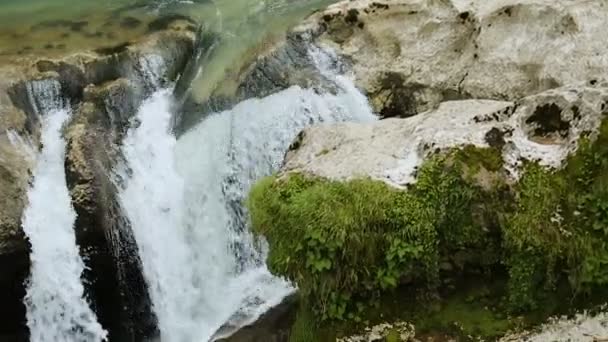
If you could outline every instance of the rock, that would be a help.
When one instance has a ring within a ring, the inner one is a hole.
[[[166,28],[160,28],[138,41],[94,52],[82,52],[56,59],[23,60],[21,65],[11,65],[0,69],[0,192],[0,300],[0,339],[26,340],[25,309],[22,303],[25,292],[24,283],[29,271],[29,246],[21,228],[21,217],[25,204],[35,154],[39,146],[39,116],[50,108],[69,104],[72,109],[71,119],[64,131],[67,142],[66,161],[66,176],[74,207],[78,214],[75,230],[78,244],[88,269],[84,274],[87,296],[91,301],[102,325],[108,329],[112,340],[135,341],[151,338],[158,334],[141,268],[141,264],[129,224],[118,204],[112,169],[120,157],[119,146],[141,101],[154,90],[176,79],[183,70],[193,53],[195,34],[182,28],[183,17],[165,21]]]
[[[587,313],[581,313],[577,314],[573,317],[558,317],[550,320],[534,331],[527,331],[509,334],[500,339],[499,342],[514,342],[518,341],[537,342],[547,341],[564,342],[568,341],[593,342],[600,342],[608,340],[608,316],[605,312],[594,315]]]
[[[535,160],[546,166],[557,168],[568,155],[576,149],[579,138],[584,134],[595,134],[608,107],[608,83],[598,81],[593,85],[585,83],[554,89],[513,102],[485,100],[465,100],[444,102],[436,109],[405,119],[388,119],[372,123],[344,123],[318,126],[305,129],[286,156],[283,172],[299,172],[338,180],[365,177],[381,180],[398,188],[415,181],[416,170],[428,156],[438,151],[460,146],[471,145],[486,147],[492,145],[502,149],[506,167],[512,178],[517,178],[522,159]]]
[[[416,337],[415,327],[411,324],[406,322],[396,322],[394,323],[382,323],[365,329],[365,332],[361,334],[337,339],[337,342],[394,342],[419,341]]]
[[[141,43],[128,46],[116,54],[104,56],[84,64],[85,76],[90,82],[83,92],[83,97],[66,131],[67,144],[66,167],[68,185],[77,214],[76,237],[90,268],[84,275],[90,285],[91,298],[100,321],[109,331],[111,340],[140,340],[157,336],[156,319],[152,311],[143,275],[136,244],[128,221],[119,205],[112,169],[120,159],[119,147],[141,102],[154,90],[175,79],[184,68],[193,52],[194,34],[188,31],[172,30],[152,34]]]
[[[9,67],[0,69],[2,76],[0,80],[0,303],[0,340],[27,341],[27,328],[25,322],[25,307],[23,303],[25,292],[24,281],[27,277],[30,263],[29,254],[29,245],[21,228],[21,216],[26,203],[26,193],[33,163],[33,148],[37,143],[37,120],[13,105],[10,90],[13,82],[25,76],[18,70]]]
[[[236,91],[237,102],[252,97],[263,97],[279,91],[294,85],[298,85],[304,88],[326,86],[332,84],[320,71],[316,64],[314,53],[309,45],[309,34],[305,32],[293,32],[288,34],[282,44],[267,52],[262,57],[258,57],[258,62],[251,65],[249,69],[244,72],[244,77],[238,81],[239,85]]]
[[[382,117],[406,117],[437,108],[441,102],[464,99],[490,99],[502,101],[514,101],[522,97],[576,82],[594,80],[608,69],[608,62],[605,58],[608,48],[596,43],[605,36],[604,22],[608,21],[608,7],[601,1],[572,2],[568,0],[551,1],[547,0],[395,0],[391,1],[351,0],[339,2],[311,16],[290,32],[285,40],[277,42],[270,53],[252,61],[250,68],[244,68],[238,79],[240,94],[244,96],[262,96],[294,84],[302,85],[297,75],[299,70],[311,70],[301,58],[292,58],[314,45],[332,49],[346,61],[346,67],[353,74],[356,83],[369,97],[374,110]]]
[[[77,215],[76,224],[76,239],[88,266],[83,275],[89,285],[87,289],[100,323],[108,330],[112,339],[134,341],[157,335],[156,319],[152,310],[142,271],[136,244],[128,221],[124,216],[117,199],[117,190],[112,180],[112,169],[119,157],[118,146],[129,125],[129,118],[136,113],[144,91],[127,79],[119,79],[96,87],[87,87],[84,92],[84,98],[66,132],[67,145],[66,166],[67,183]]]
[[[226,325],[219,329],[211,340],[218,342],[285,342],[289,341],[289,333],[294,320],[295,322],[298,305],[297,295],[294,294],[287,297],[278,305],[270,309],[254,322],[245,326],[240,328],[229,325]]]

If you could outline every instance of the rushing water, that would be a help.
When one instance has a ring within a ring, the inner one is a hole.
[[[129,132],[123,147],[127,165],[120,173],[124,185],[120,199],[132,224],[161,332],[161,340],[175,342],[207,341],[226,322],[238,325],[251,321],[293,290],[286,282],[270,275],[264,264],[263,243],[256,242],[249,232],[242,202],[254,181],[277,170],[289,145],[301,129],[314,123],[353,120],[374,120],[364,96],[345,78],[335,76],[340,89],[337,95],[319,94],[312,90],[294,87],[265,98],[244,101],[231,110],[211,115],[177,140],[170,134],[171,112],[171,99],[169,90],[157,92],[141,106],[136,118],[140,124]]]
[[[27,320],[32,342],[80,341],[97,342],[105,339],[106,333],[97,321],[95,316],[84,297],[84,288],[80,278],[84,268],[75,239],[73,227],[76,215],[71,205],[71,200],[66,186],[64,165],[65,143],[61,135],[62,124],[68,119],[69,113],[67,109],[51,109],[47,112],[43,112],[41,139],[43,147],[36,164],[33,184],[28,193],[29,204],[23,215],[23,228],[32,246],[31,261],[31,277],[28,282],[25,302],[27,309]]]
[[[126,162],[115,169],[121,205],[132,226],[161,335],[162,342],[206,342],[224,325],[237,327],[252,321],[294,290],[289,283],[270,274],[265,265],[265,243],[255,239],[249,231],[244,200],[254,181],[277,170],[290,143],[304,127],[321,122],[374,120],[365,98],[348,79],[338,75],[330,67],[335,57],[311,48],[311,55],[324,75],[336,84],[335,92],[323,94],[313,90],[293,87],[262,99],[249,99],[224,112],[213,113],[178,139],[170,133],[174,107],[171,88],[157,91],[142,104],[121,148]],[[44,147],[35,173],[34,184],[29,194],[30,202],[24,217],[24,228],[32,243],[32,267],[26,302],[32,341],[98,342],[104,339],[106,334],[87,303],[80,277],[85,266],[79,256],[73,230],[75,216],[66,187],[63,166],[65,143],[61,137],[60,128],[69,115],[68,110],[58,110],[59,86],[41,93],[45,85],[34,82],[28,85],[30,93],[47,94],[30,98],[31,103],[44,119],[42,137]],[[271,32],[282,34],[287,26],[313,8],[332,2],[328,0],[280,0],[144,1],[113,0],[105,2],[81,1],[64,13],[58,13],[74,0],[55,2],[29,0],[19,4],[12,2],[0,4],[0,18],[7,15],[6,8],[16,14],[37,8],[28,20],[0,23],[0,31],[22,25],[30,31],[44,19],[46,32],[40,42],[55,34],[83,35],[109,27],[120,27],[120,20],[140,12],[143,21],[168,13],[185,13],[202,22],[219,34],[218,43],[201,65],[202,71],[191,87],[195,97],[204,98],[229,76],[249,49],[268,37]],[[112,40],[104,30],[104,38],[90,37],[82,41],[89,46],[103,45]],[[110,25],[101,18],[109,13],[117,14]],[[81,19],[82,30],[73,30],[76,17]],[[154,78],[156,66],[150,63],[149,77]],[[120,37],[127,39],[139,33],[130,32]]]

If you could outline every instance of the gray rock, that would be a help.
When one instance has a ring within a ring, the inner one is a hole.
[[[570,153],[576,150],[578,142],[583,134],[593,137],[597,132],[608,107],[608,83],[598,81],[593,84],[581,83],[547,91],[512,102],[485,100],[464,100],[443,102],[437,108],[406,119],[387,119],[372,123],[345,123],[315,126],[304,130],[297,144],[286,156],[283,172],[300,172],[336,180],[344,180],[362,177],[370,177],[399,188],[415,181],[416,171],[426,158],[442,150],[470,145],[485,147],[497,141],[503,153],[507,175],[510,179],[517,179],[522,160],[536,160],[542,165],[553,168],[559,168]],[[487,139],[498,134],[499,138]]]
[[[288,342],[290,329],[295,320],[298,307],[297,295],[294,294],[285,298],[282,302],[265,313],[253,323],[241,328],[236,327],[229,324],[222,327],[214,336],[213,341],[218,342]]]
[[[437,108],[440,102],[465,99],[490,99],[504,101],[513,101],[526,96],[580,81],[594,79],[608,69],[607,47],[596,43],[604,37],[605,29],[601,23],[608,21],[608,7],[601,1],[574,2],[570,0],[444,0],[397,0],[387,1],[356,0],[339,2],[311,16],[290,32],[285,39],[277,42],[268,54],[251,60],[251,65],[243,70],[238,78],[237,99],[266,95],[295,84],[305,86],[317,83],[319,74],[302,55],[311,44],[333,49],[346,63],[346,67],[354,76],[356,85],[368,95],[373,108],[381,117],[406,117]]]

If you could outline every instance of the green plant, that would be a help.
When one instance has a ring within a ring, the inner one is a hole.
[[[309,309],[304,306],[301,306],[296,315],[296,319],[290,330],[289,335],[289,342],[310,342],[317,341],[318,328],[317,323],[314,318],[313,313]]]
[[[417,183],[408,191],[395,189],[382,182],[366,179],[338,182],[292,174],[279,179],[272,177],[260,181],[251,191],[248,203],[255,233],[266,235],[271,247],[268,263],[273,272],[289,277],[299,285],[302,295],[310,300],[315,311],[322,320],[356,320],[366,304],[380,293],[391,290],[404,283],[414,282],[431,290],[438,288],[440,275],[439,264],[442,259],[449,259],[455,250],[488,250],[488,233],[477,224],[472,214],[476,209],[475,203],[482,200],[482,190],[461,177],[462,162],[455,161],[454,154],[433,157],[419,171]]]
[[[567,279],[574,293],[582,291],[590,291],[595,287],[608,284],[608,250],[606,242],[608,238],[608,120],[601,125],[597,139],[593,142],[588,138],[581,139],[578,151],[566,159],[566,166],[560,170],[550,170],[535,163],[527,163],[523,175],[515,190],[517,197],[517,209],[509,218],[504,228],[504,246],[508,257],[506,261],[511,276],[510,283],[510,304],[515,309],[523,310],[533,308],[537,305],[542,293],[553,288],[560,279]]]

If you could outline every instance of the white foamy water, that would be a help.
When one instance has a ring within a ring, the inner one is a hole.
[[[171,120],[171,99],[169,90],[157,92],[141,106],[137,118],[140,124],[128,133],[123,149],[127,162],[128,171],[119,172],[124,181],[120,199],[131,222],[140,253],[154,308],[158,317],[162,342],[202,342],[210,340],[215,332],[225,323],[240,325],[251,321],[279,302],[294,289],[285,281],[271,275],[266,268],[263,243],[257,243],[249,232],[242,202],[254,181],[278,169],[291,142],[304,127],[321,122],[375,120],[365,98],[347,79],[335,76],[339,89],[337,95],[321,94],[311,90],[294,87],[265,98],[244,101],[231,110],[211,115],[177,140],[169,133]]]
[[[84,289],[80,277],[84,269],[84,265],[79,253],[73,228],[76,215],[67,189],[64,166],[65,142],[61,136],[61,127],[68,117],[68,109],[53,109],[42,116],[42,151],[37,157],[33,183],[28,195],[29,204],[23,215],[23,228],[32,246],[30,277],[27,287],[25,302],[27,309],[27,323],[30,330],[32,342],[96,342],[105,340],[107,334],[97,321],[96,317],[84,297]]]

